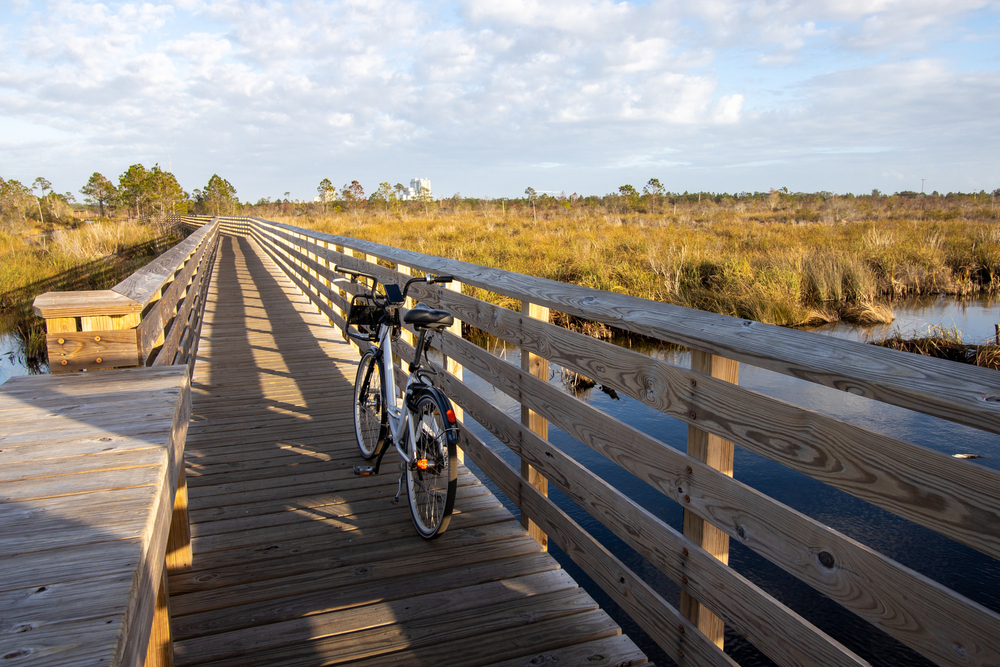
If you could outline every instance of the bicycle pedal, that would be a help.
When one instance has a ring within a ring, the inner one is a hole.
[[[355,465],[353,468],[353,473],[358,476],[369,476],[374,475],[374,466]]]

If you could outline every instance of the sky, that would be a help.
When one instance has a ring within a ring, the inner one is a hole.
[[[465,0],[426,3],[419,0],[91,2],[0,0],[0,177],[28,183],[43,175],[60,192],[77,192],[95,170],[114,180],[134,163],[171,169],[185,190],[202,189],[214,172],[231,182],[242,201],[282,197],[311,200],[324,177],[339,185],[358,179],[369,194],[383,181],[407,184],[414,177],[430,178],[434,196],[517,197],[526,190],[602,195],[657,177],[669,191],[740,192],[782,188],[806,192],[989,191],[1000,187],[1000,0],[645,0]]]

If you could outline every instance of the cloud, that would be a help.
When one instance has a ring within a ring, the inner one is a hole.
[[[999,39],[963,24],[975,12],[996,16],[999,3],[980,0],[788,0],[631,3],[596,0],[463,1],[452,7],[413,0],[297,0],[293,3],[202,0],[108,4],[60,1],[32,3],[0,20],[4,66],[0,71],[0,116],[18,121],[18,141],[49,141],[54,127],[68,153],[110,160],[112,173],[137,161],[191,164],[194,184],[226,169],[256,199],[277,175],[308,183],[337,169],[376,180],[406,180],[408,171],[441,170],[433,177],[447,190],[486,191],[523,167],[585,179],[565,188],[580,191],[606,177],[608,165],[621,172],[665,169],[709,180],[720,166],[761,171],[799,164],[796,174],[833,174],[845,165],[882,160],[878,174],[902,172],[904,150],[930,156],[973,155],[979,165],[1000,141],[992,118],[1000,103],[996,63],[955,62],[948,39],[979,39],[979,50]],[[104,167],[33,156],[0,146],[1,163],[87,175]]]

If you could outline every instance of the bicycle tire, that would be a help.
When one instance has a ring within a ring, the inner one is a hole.
[[[373,350],[370,349],[363,354],[359,364],[355,383],[354,404],[354,420],[357,443],[362,456],[367,460],[374,457],[385,437],[387,428],[387,412],[384,399],[383,371]]]
[[[415,421],[416,442],[408,443],[407,450],[410,460],[424,460],[428,463],[426,469],[410,466],[406,470],[407,499],[411,510],[411,517],[418,533],[425,539],[432,539],[441,535],[449,524],[457,491],[457,466],[456,445],[447,438],[447,425],[446,416],[451,404],[444,395],[433,389],[422,391],[416,399],[415,409],[411,416]]]

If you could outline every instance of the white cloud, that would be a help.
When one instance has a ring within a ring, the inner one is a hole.
[[[955,62],[948,35],[982,40],[976,48],[988,48],[999,39],[962,24],[974,12],[1000,13],[999,3],[982,0],[780,0],[628,3],[605,0],[462,0],[457,12],[417,0],[292,1],[185,0],[105,4],[58,0],[26,4],[23,12],[0,19],[0,116],[30,127],[59,128],[66,152],[119,165],[160,160],[170,152],[175,165],[196,164],[194,184],[227,167],[263,189],[276,172],[308,182],[328,174],[333,160],[377,180],[405,180],[385,169],[449,169],[443,189],[487,193],[502,173],[516,173],[520,164],[558,174],[568,169],[596,184],[609,164],[620,172],[666,169],[710,180],[716,167],[764,171],[798,163],[797,176],[825,164],[894,159],[907,148],[944,155],[984,156],[1000,142],[993,118],[1000,102],[996,63]],[[0,145],[0,162],[88,175],[101,166],[40,157]],[[587,182],[566,184],[568,190],[586,191]],[[900,172],[883,164],[872,175]],[[482,185],[465,181],[480,174]]]

